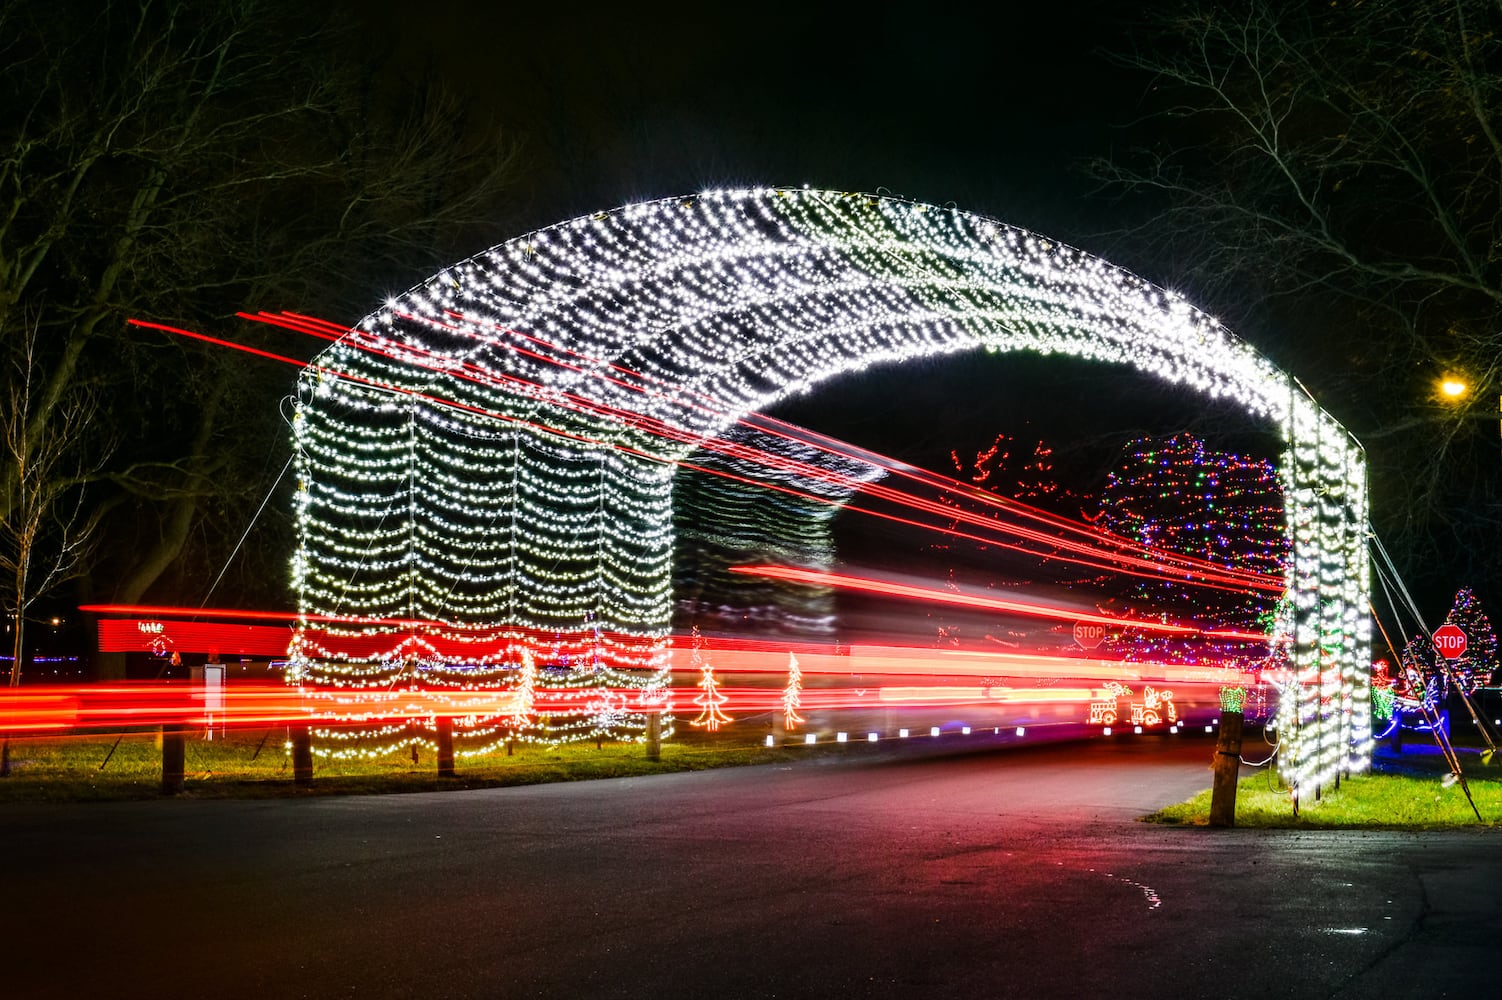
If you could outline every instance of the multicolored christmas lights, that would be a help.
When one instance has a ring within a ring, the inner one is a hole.
[[[1460,628],[1467,638],[1465,653],[1447,663],[1447,673],[1456,685],[1468,695],[1478,687],[1492,683],[1499,667],[1497,636],[1486,613],[1470,588],[1461,588],[1456,594],[1444,623]]]
[[[1162,437],[1142,437],[1127,444],[1100,492],[1098,525],[1157,551],[1174,552],[1261,577],[1284,576],[1289,558],[1282,484],[1274,463],[1212,448],[1188,432]],[[1140,604],[1147,609],[1172,609],[1195,620],[1217,623],[1221,628],[1258,630],[1274,636],[1283,631],[1278,618],[1286,609],[1281,594],[1250,588],[1206,590],[1170,579],[1132,581],[1128,608]],[[1123,651],[1128,658],[1190,662],[1206,654],[1223,663],[1242,657],[1241,670],[1286,671],[1290,649],[1278,641],[1258,649],[1208,648],[1162,639],[1135,642]]]
[[[675,463],[747,413],[834,376],[878,363],[971,350],[1034,351],[1126,365],[1213,398],[1227,397],[1282,431],[1287,451],[1280,472],[1292,555],[1287,570],[1295,678],[1285,696],[1291,778],[1316,783],[1368,764],[1369,744],[1365,459],[1360,448],[1290,377],[1181,298],[1078,250],[980,216],[891,198],[811,190],[755,189],[711,192],[603,212],[521,237],[449,267],[369,316],[323,352],[299,379],[293,424],[298,476],[293,586],[308,615],[444,623],[427,629],[321,622],[293,643],[294,677],[323,687],[453,689],[517,687],[519,644],[534,643],[537,689],[578,690],[577,708],[548,716],[548,740],[640,736],[644,714],[591,709],[590,687],[661,689],[668,673]],[[443,653],[455,635],[485,634],[461,660]],[[455,737],[493,740],[504,719]],[[538,632],[552,636],[548,650],[535,647]]]

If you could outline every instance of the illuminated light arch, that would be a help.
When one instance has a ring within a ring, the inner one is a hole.
[[[294,431],[299,477],[293,580],[301,612],[379,622],[299,628],[292,652],[302,678],[337,686],[432,689],[517,686],[520,647],[539,651],[536,683],[576,689],[578,710],[547,719],[549,740],[640,733],[640,706],[600,706],[589,699],[593,686],[656,688],[666,677],[672,547],[671,494],[675,463],[744,415],[831,377],[870,365],[974,349],[1052,353],[1128,366],[1211,397],[1226,397],[1280,429],[1287,447],[1281,467],[1292,556],[1286,574],[1294,672],[1283,691],[1280,724],[1294,780],[1320,782],[1370,760],[1365,461],[1360,446],[1285,373],[1185,300],[1091,255],[985,217],[886,197],[808,190],[757,189],[713,192],[597,213],[513,240],[450,267],[370,315],[315,360],[299,379]],[[499,721],[470,720],[470,745],[501,738]]]

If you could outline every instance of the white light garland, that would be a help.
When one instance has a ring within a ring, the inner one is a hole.
[[[302,613],[413,623],[303,628],[294,647],[297,675],[325,685],[367,687],[389,684],[417,631],[431,632],[421,683],[516,686],[521,642],[538,655],[536,686],[579,688],[578,711],[549,716],[544,739],[639,738],[646,718],[587,697],[594,686],[661,688],[667,678],[672,546],[671,494],[675,464],[746,414],[831,377],[875,364],[975,349],[1052,353],[1124,365],[1239,406],[1281,428],[1288,449],[1281,469],[1292,552],[1287,573],[1296,674],[1280,714],[1293,781],[1319,783],[1368,764],[1369,750],[1365,460],[1358,445],[1283,372],[1181,298],[1088,254],[980,216],[889,198],[806,190],[716,191],[599,213],[521,237],[452,266],[368,316],[301,376],[293,430],[299,477],[292,575]],[[478,629],[491,637],[455,654],[451,635]]]

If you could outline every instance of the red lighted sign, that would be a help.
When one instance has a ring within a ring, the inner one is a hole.
[[[227,656],[244,656],[275,658],[286,656],[292,634],[290,627],[133,619],[103,619],[98,622],[99,646],[100,652],[147,652],[163,656],[170,652],[217,652]]]

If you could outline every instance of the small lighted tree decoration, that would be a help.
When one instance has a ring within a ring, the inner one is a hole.
[[[782,697],[784,730],[791,730],[806,720],[797,714],[796,709],[801,705],[801,669],[795,654],[789,653],[788,678]]]
[[[702,710],[699,715],[689,723],[715,733],[721,725],[733,722],[733,718],[722,712],[720,707],[728,702],[729,698],[719,692],[712,665],[704,658],[701,652],[703,641],[696,626],[692,634],[692,651],[691,665],[700,671],[701,679],[698,685],[705,693],[694,701]]]
[[[523,647],[520,652],[520,666],[515,690],[513,707],[509,717],[515,731],[523,730],[530,722],[534,709],[537,672],[534,660],[529,649]]]

